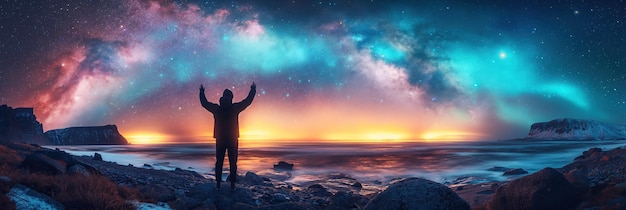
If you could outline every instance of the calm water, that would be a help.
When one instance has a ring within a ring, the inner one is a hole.
[[[490,167],[499,166],[513,168],[522,168],[532,173],[546,167],[561,167],[569,163],[584,151],[592,147],[599,147],[606,150],[626,145],[626,141],[484,141],[474,142],[424,143],[426,142],[371,144],[346,143],[298,144],[280,143],[257,147],[248,147],[241,145],[238,165],[240,174],[250,171],[265,175],[276,175],[272,169],[274,164],[281,160],[295,164],[292,174],[285,182],[300,184],[324,177],[329,174],[338,173],[346,174],[364,183],[383,185],[396,178],[420,177],[443,183],[465,176],[473,177],[473,181],[505,180],[517,177],[504,177],[501,172],[487,171]],[[113,161],[124,165],[131,164],[140,167],[147,163],[158,169],[172,170],[178,167],[196,171],[207,176],[212,176],[215,158],[214,144],[169,144],[167,145],[125,145],[103,146],[59,146],[59,148],[75,155],[92,155],[96,152],[100,153],[106,161]],[[225,168],[229,163],[225,162]]]

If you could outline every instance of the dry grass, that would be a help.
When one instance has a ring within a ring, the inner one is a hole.
[[[19,164],[23,161],[24,158],[19,155],[17,151],[10,149],[3,145],[0,145],[0,164],[18,165]]]
[[[55,176],[37,173],[30,173],[17,181],[40,192],[50,196],[64,205],[68,209],[134,209],[134,207],[126,202],[128,200],[135,200],[140,198],[139,194],[137,190],[119,186],[105,177],[95,175],[87,176],[73,175],[75,176],[65,175],[59,175]]]
[[[0,181],[0,206],[4,209],[15,209],[15,205],[4,195],[16,184],[22,184],[36,191],[47,195],[59,202],[68,209],[135,209],[133,205],[127,203],[126,200],[143,200],[141,195],[137,189],[120,186],[103,176],[97,175],[84,176],[80,175],[51,175],[40,173],[30,172],[18,168],[19,163],[24,159],[16,151],[1,145],[0,146],[0,176],[6,176],[12,179],[10,183]]]

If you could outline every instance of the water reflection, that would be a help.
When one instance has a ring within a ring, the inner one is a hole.
[[[336,144],[294,144],[284,143],[259,147],[241,147],[238,164],[241,173],[248,171],[258,172],[271,169],[277,161],[285,161],[296,164],[289,180],[299,183],[307,183],[316,177],[321,178],[326,175],[339,172],[348,175],[366,183],[386,183],[395,178],[404,177],[421,177],[440,182],[449,181],[461,176],[473,176],[488,180],[504,180],[508,177],[501,176],[501,172],[486,171],[493,166],[502,166],[512,168],[522,168],[532,173],[546,167],[561,167],[569,163],[577,156],[591,147],[598,147],[608,149],[626,145],[624,141],[486,141],[484,142],[464,142],[432,143],[415,142],[382,144],[350,144],[346,143]],[[140,166],[146,163],[170,170],[176,167],[192,169],[202,173],[213,174],[214,156],[214,144],[172,144],[170,145],[134,145],[112,146],[64,146],[59,148],[77,155],[91,155],[95,152],[100,152],[105,160]]]

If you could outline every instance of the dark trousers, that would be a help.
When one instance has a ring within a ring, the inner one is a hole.
[[[222,176],[223,164],[226,151],[228,150],[228,154],[230,169],[230,181],[232,185],[236,182],[237,172],[238,145],[238,139],[216,139],[216,162],[215,166],[216,180],[219,186],[222,180]]]

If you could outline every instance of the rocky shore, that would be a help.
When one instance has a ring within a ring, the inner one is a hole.
[[[626,205],[626,148],[618,148],[606,151],[596,148],[590,149],[562,168],[547,168],[508,182],[493,182],[477,184],[448,183],[448,186],[420,178],[398,179],[381,192],[368,190],[359,181],[342,174],[328,175],[328,182],[307,184],[303,186],[291,184],[271,176],[261,176],[251,172],[240,175],[237,188],[233,190],[227,185],[217,191],[213,177],[206,177],[193,171],[178,168],[172,171],[151,169],[149,165],[137,167],[110,162],[98,154],[76,157],[62,151],[48,149],[33,145],[7,143],[0,145],[0,205],[20,209],[26,206],[38,205],[42,208],[67,209],[89,209],[102,208],[125,209],[412,209],[624,209]],[[524,170],[495,167],[489,170],[500,170],[504,173],[525,174]],[[289,168],[278,168],[277,173],[289,173]],[[280,163],[283,167],[289,163]]]

